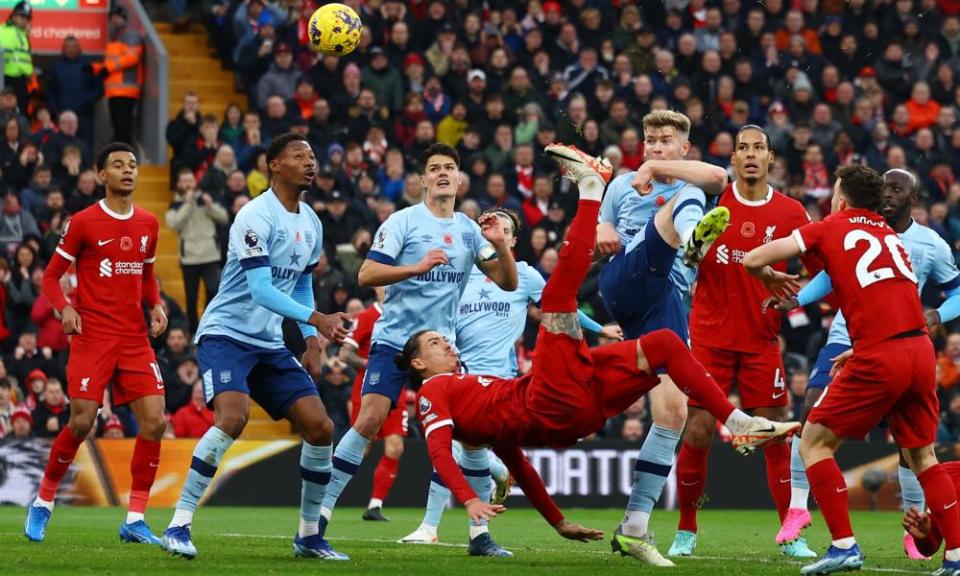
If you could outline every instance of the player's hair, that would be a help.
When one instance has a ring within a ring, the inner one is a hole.
[[[908,170],[899,168],[895,168],[888,170],[883,174],[883,178],[885,178],[889,175],[896,174],[902,174],[908,178],[915,191],[918,186],[918,182],[917,178],[913,173]]]
[[[281,156],[290,142],[300,141],[310,144],[305,136],[291,132],[287,132],[277,137],[271,142],[266,151],[266,161],[268,166],[275,159]]]
[[[734,140],[734,144],[737,145],[739,141],[741,135],[746,131],[752,130],[759,131],[763,135],[768,149],[770,148],[770,140],[769,135],[766,130],[762,127],[758,125],[754,124],[746,124],[739,129],[736,134]]]
[[[691,124],[689,118],[685,115],[679,112],[671,110],[656,110],[643,117],[642,123],[644,132],[655,129],[667,127],[672,127],[678,135],[688,139],[691,128]]]
[[[504,208],[492,208],[483,212],[483,214],[491,214],[507,218],[511,223],[513,236],[516,237],[520,229],[520,221],[517,213],[512,210]]]
[[[432,156],[439,155],[453,159],[459,171],[461,164],[460,157],[455,149],[448,145],[443,143],[438,142],[431,145],[421,153],[419,160],[420,169],[421,173],[425,173],[427,163]]]
[[[394,355],[394,364],[402,371],[408,374],[409,377],[418,383],[422,381],[422,377],[416,369],[412,367],[412,360],[416,358],[420,351],[420,340],[423,335],[431,330],[420,330],[412,335],[406,342],[401,352]]]
[[[129,144],[122,142],[112,142],[101,149],[96,158],[95,164],[97,171],[104,170],[110,155],[116,152],[130,152],[136,159],[136,150]]]
[[[882,194],[883,180],[879,173],[871,168],[858,164],[841,165],[836,171],[836,177],[840,179],[840,190],[852,207],[876,211],[882,202]]]

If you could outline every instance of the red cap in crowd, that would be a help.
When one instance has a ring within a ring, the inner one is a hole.
[[[25,406],[19,406],[15,408],[10,417],[10,421],[11,423],[18,418],[22,418],[28,421],[32,425],[33,421],[31,411]]]

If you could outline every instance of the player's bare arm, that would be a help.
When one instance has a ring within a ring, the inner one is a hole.
[[[348,342],[345,342],[338,352],[338,356],[340,360],[349,366],[354,369],[358,369],[366,365],[366,360],[359,355],[357,348]]]
[[[779,297],[787,298],[796,294],[799,290],[798,276],[776,271],[769,265],[801,255],[801,249],[796,239],[791,235],[774,241],[750,251],[744,258],[743,264],[749,273],[761,280],[770,292]]]
[[[379,287],[391,285],[428,272],[435,267],[448,264],[446,253],[441,249],[435,249],[428,252],[418,264],[398,266],[381,263],[370,259],[364,261],[358,273],[358,284],[362,287]]]
[[[61,310],[62,320],[63,332],[68,335],[82,334],[82,324],[80,314],[69,304]]]
[[[564,334],[578,340],[583,339],[583,333],[576,313],[544,313],[542,319],[542,326],[549,332],[555,334]]]
[[[579,524],[569,522],[565,519],[553,526],[557,533],[566,539],[575,540],[583,542],[587,542],[593,540],[602,540],[604,537],[604,532],[600,530],[587,528]]]
[[[597,257],[608,256],[619,252],[621,245],[620,238],[613,224],[609,222],[601,222],[597,227],[597,238],[596,242],[597,250]]]
[[[315,327],[326,338],[337,343],[341,343],[348,334],[346,323],[350,321],[350,317],[346,313],[340,312],[329,314],[323,314],[314,310],[307,322]]]
[[[516,264],[512,252],[510,244],[507,240],[499,220],[495,214],[484,214],[478,220],[484,238],[489,241],[496,251],[497,258],[482,261],[479,266],[486,276],[490,277],[502,290],[513,291],[517,289],[519,283]]]
[[[163,334],[166,331],[168,323],[168,319],[162,303],[159,303],[152,307],[150,314],[151,321],[150,324],[150,332],[152,337],[156,338]]]
[[[727,185],[727,171],[720,167],[700,161],[688,160],[658,160],[654,159],[645,161],[636,171],[631,185],[642,195],[649,194],[652,190],[653,180],[660,181],[677,179],[685,181],[701,189],[708,195],[719,195]]]

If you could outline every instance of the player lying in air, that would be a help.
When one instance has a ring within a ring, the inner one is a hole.
[[[580,196],[579,207],[560,253],[559,263],[542,293],[542,320],[533,370],[529,374],[513,379],[460,374],[461,363],[451,343],[436,331],[419,331],[408,340],[396,360],[398,366],[423,383],[418,396],[418,417],[426,436],[431,459],[444,484],[459,498],[473,520],[490,519],[506,508],[480,501],[453,458],[452,439],[475,446],[489,445],[504,462],[527,497],[547,521],[565,538],[587,541],[603,538],[603,532],[568,522],[547,493],[543,483],[522,452],[521,446],[567,447],[601,428],[607,418],[620,413],[660,382],[657,371],[662,368],[685,393],[691,395],[732,431],[734,447],[746,452],[797,432],[798,422],[782,423],[751,417],[734,408],[675,333],[662,329],[635,339],[590,349],[584,340],[577,315],[577,293],[592,261],[596,222],[606,181],[575,154],[564,155],[562,146],[553,145],[546,150],[557,158],[562,170],[577,180]],[[616,532],[613,542],[614,550],[637,557],[648,542]]]

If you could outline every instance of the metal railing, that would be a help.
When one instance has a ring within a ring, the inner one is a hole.
[[[167,161],[167,145],[165,139],[165,132],[168,119],[169,59],[168,53],[151,20],[139,0],[116,0],[115,4],[123,5],[128,10],[128,23],[139,32],[144,42],[144,83],[138,120],[138,139],[143,151],[145,164],[164,165]]]

